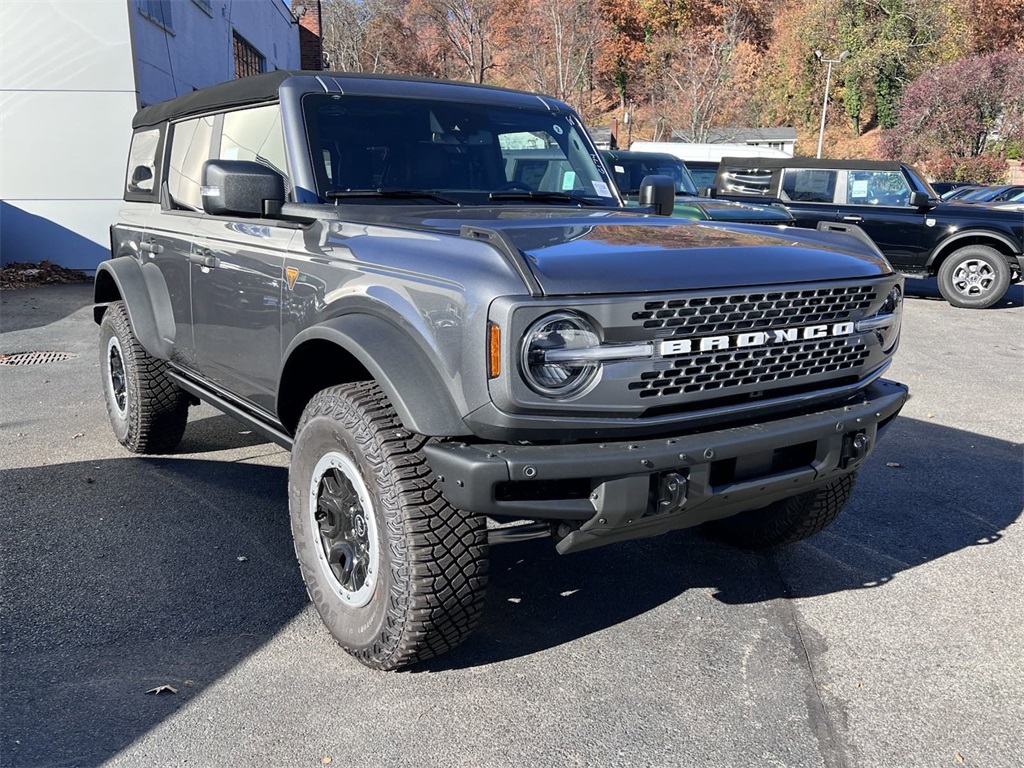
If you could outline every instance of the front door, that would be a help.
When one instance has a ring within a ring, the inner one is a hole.
[[[922,230],[925,225],[926,214],[915,207],[909,206],[910,188],[902,172],[893,170],[849,170],[847,174],[843,193],[839,195],[839,221],[858,225],[864,229],[896,269],[913,269],[922,265]]]

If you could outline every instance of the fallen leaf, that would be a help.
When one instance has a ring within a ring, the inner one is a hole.
[[[957,751],[954,756],[955,761],[958,763],[964,763],[965,761],[964,757]]]
[[[172,694],[176,694],[179,691],[171,685],[165,684],[153,688],[146,691],[145,693],[150,694],[159,695],[163,693],[168,692]]]
[[[886,467],[893,468],[902,468],[902,464],[898,462],[886,462]]]
[[[235,559],[240,562],[245,562],[249,559],[245,556],[239,556]]]
[[[330,765],[333,759],[329,756],[324,756],[320,762],[324,765]]]

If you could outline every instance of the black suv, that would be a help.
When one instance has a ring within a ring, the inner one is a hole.
[[[696,223],[624,208],[595,147],[573,109],[547,97],[462,83],[323,73],[275,72],[201,90],[136,113],[122,212],[111,230],[111,258],[99,266],[95,280],[102,386],[115,435],[130,451],[172,452],[186,428],[189,405],[205,400],[291,451],[288,498],[296,553],[311,600],[340,645],[368,666],[389,670],[453,648],[473,629],[483,606],[490,544],[548,536],[562,554],[697,525],[744,547],[764,547],[799,541],[827,527],[849,498],[857,471],[906,400],[906,388],[883,379],[899,342],[902,278],[860,241],[840,234]],[[670,211],[673,188],[653,181],[641,190]]]
[[[869,235],[898,271],[912,277],[937,276],[939,289],[946,300],[955,307],[986,308],[1001,300],[1012,282],[1021,281],[1024,252],[1024,214],[1020,212],[942,202],[921,175],[910,166],[901,163],[860,160],[722,158],[716,179],[715,195],[742,200],[779,199],[790,209],[798,226],[816,227],[823,222],[855,223]]]

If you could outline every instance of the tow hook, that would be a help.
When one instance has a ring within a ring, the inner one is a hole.
[[[859,462],[868,454],[871,440],[870,436],[864,432],[856,432],[844,436],[841,466],[844,469],[852,463]]]
[[[679,510],[686,502],[688,487],[688,480],[686,476],[677,472],[665,473],[660,482],[658,502],[656,509],[656,514],[666,514]]]

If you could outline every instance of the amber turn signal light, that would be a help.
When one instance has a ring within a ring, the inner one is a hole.
[[[489,378],[495,378],[499,376],[501,371],[501,349],[500,351],[501,334],[500,327],[494,323],[488,323],[488,374]]]

